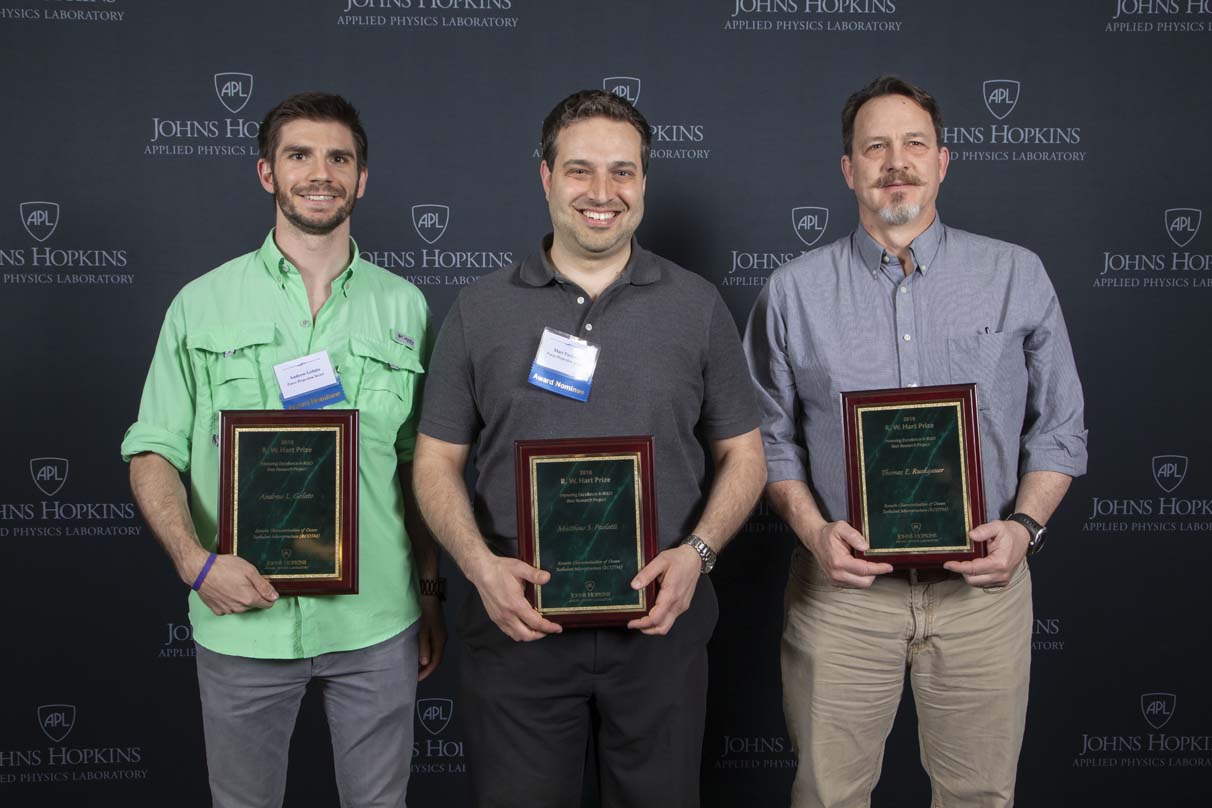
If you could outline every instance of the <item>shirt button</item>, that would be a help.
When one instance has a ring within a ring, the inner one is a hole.
[[[592,324],[588,323],[586,323],[585,328],[586,331],[591,331],[594,329],[593,328]]]
[[[907,286],[902,285],[900,288],[900,292],[903,294],[907,294],[908,290]]]
[[[881,257],[881,261],[885,264],[889,263],[890,258],[889,258],[888,254],[884,253]]]
[[[904,334],[903,336],[903,340],[907,342],[912,340],[911,339],[911,335],[909,334]]]
[[[305,328],[309,326],[310,324],[310,320],[305,319],[300,321],[300,326]]]
[[[926,268],[928,267],[924,264],[919,264],[919,269],[924,270],[928,269]]]

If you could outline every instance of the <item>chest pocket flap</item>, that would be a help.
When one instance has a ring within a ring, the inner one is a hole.
[[[351,337],[351,352],[355,355],[372,360],[367,366],[367,371],[385,369],[390,372],[408,371],[414,373],[424,373],[424,369],[416,355],[415,351],[393,342],[377,341],[355,335]],[[368,373],[367,377],[378,376],[378,373]]]
[[[361,412],[361,422],[368,437],[387,443],[394,442],[401,425],[408,419],[414,406],[420,405],[416,398],[419,376],[424,370],[414,350],[387,340],[378,341],[354,335],[350,340],[350,350],[354,356],[362,358],[362,375],[357,396],[357,405]]]
[[[262,387],[257,346],[273,343],[275,330],[272,322],[238,324],[190,334],[186,340],[187,347],[195,352],[208,377],[212,406],[215,411],[226,409],[261,409],[265,407],[265,397]]]

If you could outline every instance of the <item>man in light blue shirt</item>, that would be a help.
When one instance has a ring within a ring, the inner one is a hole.
[[[793,791],[794,806],[868,805],[908,670],[915,696],[924,765],[930,777],[936,806],[1010,806],[1025,720],[1030,659],[1031,585],[1025,557],[1041,548],[1045,524],[1087,462],[1082,393],[1057,297],[1038,257],[1024,248],[943,226],[935,202],[949,164],[938,106],[928,92],[893,77],[882,77],[850,97],[843,111],[842,173],[858,202],[860,226],[850,235],[777,269],[754,306],[744,343],[759,391],[768,473],[767,497],[799,539],[792,561],[782,653],[785,713],[800,762]],[[863,535],[848,523],[841,392],[975,382],[985,479],[986,519],[969,536],[986,544],[988,556],[931,570],[901,570],[852,556],[868,547]]]

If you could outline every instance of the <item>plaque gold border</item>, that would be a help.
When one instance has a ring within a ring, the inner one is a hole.
[[[336,467],[333,482],[334,492],[334,530],[335,548],[334,569],[333,573],[309,573],[305,574],[273,573],[271,580],[299,580],[340,580],[342,576],[343,548],[341,479],[343,462],[342,427],[337,425],[263,427],[234,425],[233,429],[232,448],[232,483],[234,491],[239,491],[240,438],[243,433],[266,432],[330,432],[334,434],[336,457]],[[232,546],[232,554],[239,556],[239,538],[238,524],[239,496],[232,496],[230,525]]]
[[[641,570],[644,565],[642,548],[643,534],[641,517],[643,504],[643,488],[641,474],[641,460],[639,451],[620,454],[606,455],[591,453],[576,453],[565,455],[542,455],[529,458],[531,475],[530,493],[534,550],[536,562],[541,558],[541,544],[537,488],[537,471],[539,463],[553,463],[583,460],[630,460],[632,464],[636,545],[636,570]],[[634,609],[647,610],[647,589],[637,591],[637,604],[614,604],[598,606],[570,607],[543,607],[542,602],[542,585],[535,585],[535,608],[547,615],[604,612],[614,612]]]
[[[970,483],[966,452],[967,426],[961,401],[938,401],[891,405],[858,405],[855,409],[855,419],[858,447],[857,460],[859,468],[860,502],[864,538],[868,540],[868,548],[864,554],[869,557],[889,555],[935,554],[951,551],[971,551],[972,541],[969,535],[972,528]],[[957,545],[947,545],[916,549],[908,548],[889,548],[877,549],[870,546],[870,516],[868,507],[866,461],[864,449],[864,428],[863,417],[865,413],[892,410],[904,410],[953,407],[956,411],[956,419],[958,427],[957,438],[959,442],[965,543]]]

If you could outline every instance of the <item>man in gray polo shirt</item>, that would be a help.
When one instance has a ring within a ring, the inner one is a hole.
[[[477,806],[567,807],[579,804],[588,738],[594,731],[604,806],[697,806],[706,688],[706,644],[717,618],[717,604],[706,571],[755,503],[766,477],[753,390],[734,324],[714,285],[641,248],[632,236],[642,217],[650,130],[640,113],[624,100],[602,91],[584,91],[561,101],[544,121],[541,178],[555,231],[521,264],[486,276],[462,291],[443,325],[431,360],[415,462],[415,487],[421,508],[434,533],[474,586],[458,622],[463,640],[462,691],[469,769]],[[517,559],[513,441],[521,439],[638,435],[653,434],[660,553],[632,582],[638,588],[659,579],[660,592],[648,616],[615,629],[567,629],[541,617],[523,597],[523,582],[544,583],[550,577]],[[588,400],[580,401],[532,385],[527,379],[545,327],[576,336],[600,346]],[[471,444],[477,440],[475,508],[470,503],[463,476]]]
[[[784,703],[788,727],[800,759],[792,795],[794,806],[868,806],[908,669],[915,697],[923,762],[932,782],[933,806],[1011,806],[1026,709],[1030,657],[1031,583],[1024,557],[1040,549],[1046,524],[1074,477],[1085,473],[1087,455],[1081,389],[1057,297],[1038,257],[1025,249],[941,225],[934,205],[949,162],[937,105],[927,92],[893,77],[882,77],[850,97],[843,110],[843,175],[858,199],[860,225],[852,234],[777,269],[755,304],[744,342],[759,387],[769,476],[767,498],[798,535],[788,585],[782,652]],[[852,549],[867,550],[864,536],[848,524],[840,393],[850,391],[976,382],[988,520],[970,532],[973,540],[987,543],[988,557],[918,572],[853,558]]]

